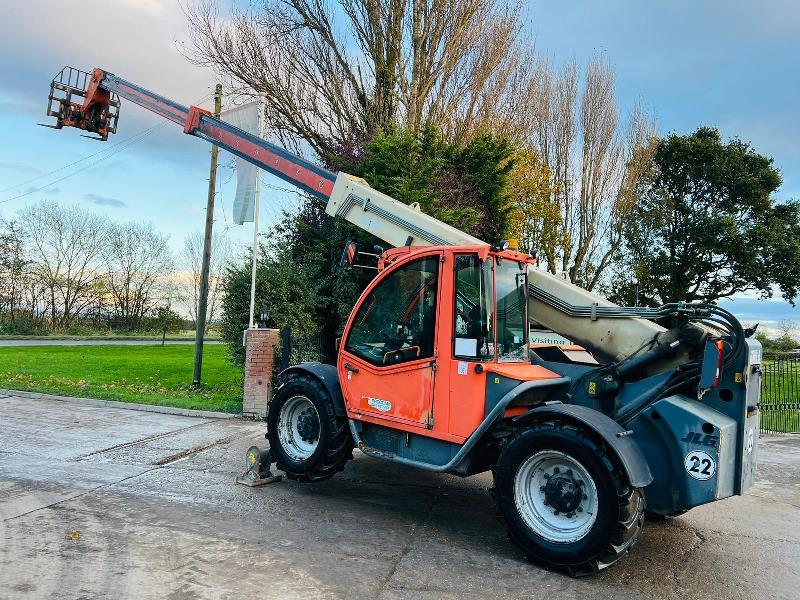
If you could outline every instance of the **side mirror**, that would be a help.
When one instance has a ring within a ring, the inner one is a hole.
[[[347,243],[343,250],[340,262],[340,266],[350,268],[355,267],[359,268],[377,270],[377,267],[373,266],[355,264],[356,257],[359,255],[371,257],[378,259],[381,255],[377,253],[359,252],[356,243],[351,241]],[[376,245],[375,249],[376,251],[381,248]]]
[[[344,247],[340,261],[340,266],[345,267],[345,266],[352,267],[354,263],[357,253],[357,244],[354,242],[348,242]]]

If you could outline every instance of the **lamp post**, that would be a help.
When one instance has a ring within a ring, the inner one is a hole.
[[[258,327],[262,328],[266,328],[266,324],[269,317],[269,313],[270,311],[268,305],[262,305],[259,314]]]
[[[634,277],[632,281],[632,282],[635,287],[635,306],[638,307],[639,305],[639,282],[638,278]]]

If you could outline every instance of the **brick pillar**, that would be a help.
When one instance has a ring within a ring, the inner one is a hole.
[[[267,406],[271,396],[271,389],[270,380],[273,370],[274,361],[279,359],[275,355],[275,350],[280,338],[280,332],[276,329],[247,329],[246,334],[246,357],[244,375],[243,415],[261,419],[265,419]]]

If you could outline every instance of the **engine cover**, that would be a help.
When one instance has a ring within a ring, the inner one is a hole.
[[[661,514],[669,514],[741,493],[743,480],[748,484],[752,481],[749,466],[755,464],[755,441],[758,432],[757,419],[755,424],[747,423],[748,431],[743,437],[754,441],[749,447],[746,442],[742,454],[738,453],[740,424],[733,418],[700,401],[690,399],[680,394],[662,399],[650,407],[631,424],[635,437],[647,459],[655,479],[646,489],[648,510]]]

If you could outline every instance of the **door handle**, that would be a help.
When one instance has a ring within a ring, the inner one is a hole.
[[[353,366],[346,362],[343,366],[345,369],[354,373],[358,373],[359,369]]]

